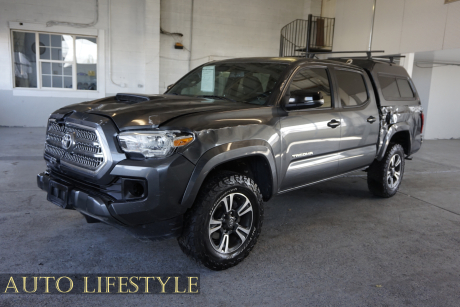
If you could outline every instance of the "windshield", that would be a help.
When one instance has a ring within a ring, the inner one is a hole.
[[[210,63],[192,72],[176,83],[166,94],[185,95],[199,97],[223,99],[239,102],[244,102],[263,105],[267,102],[282,72],[287,66],[287,64],[271,63]]]

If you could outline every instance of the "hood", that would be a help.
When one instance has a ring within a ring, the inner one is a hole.
[[[76,111],[86,113],[101,115],[112,118],[112,119],[120,130],[125,130],[158,127],[163,124],[174,118],[189,114],[213,111],[220,111],[253,108],[259,106],[217,99],[199,98],[187,96],[163,95],[146,96],[133,94],[117,94],[116,96],[105,98],[98,100],[71,105],[59,109],[56,113],[63,114]]]

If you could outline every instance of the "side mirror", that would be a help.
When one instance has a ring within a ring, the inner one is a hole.
[[[313,108],[321,107],[324,103],[324,98],[320,92],[312,92],[301,90],[291,91],[290,96],[288,100],[285,105],[286,110],[297,110]]]
[[[167,90],[170,90],[174,85],[175,84],[171,84],[167,86]]]

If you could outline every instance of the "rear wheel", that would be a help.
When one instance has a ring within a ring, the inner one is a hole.
[[[390,144],[390,145],[383,159],[380,161],[375,160],[369,168],[367,179],[369,189],[374,195],[387,198],[391,197],[397,193],[402,180],[405,166],[404,151],[400,144]]]
[[[186,214],[183,232],[178,241],[181,248],[186,254],[212,270],[223,270],[234,266],[247,257],[254,246],[260,233],[263,220],[263,207],[262,196],[258,187],[253,180],[245,176],[229,172],[225,172],[215,176],[205,184],[193,207]]]

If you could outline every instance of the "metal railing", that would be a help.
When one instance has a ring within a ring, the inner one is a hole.
[[[280,46],[280,57],[293,56],[305,56],[305,52],[321,52],[332,51],[333,39],[334,34],[335,18],[329,18],[310,15],[308,20],[298,19],[293,21],[285,26],[281,29]]]

